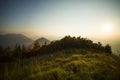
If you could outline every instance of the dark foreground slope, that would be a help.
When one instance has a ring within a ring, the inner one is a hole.
[[[20,48],[19,46],[15,48],[16,49],[12,51],[8,49],[2,50],[1,48],[0,65],[0,80],[120,80],[120,57],[113,55],[112,52],[111,48],[108,44],[105,46],[103,46],[100,42],[96,43],[88,39],[80,37],[75,37],[67,36],[62,39],[57,41],[52,42],[48,45],[45,45],[41,47],[37,43],[32,50],[26,50],[25,47]]]
[[[36,56],[25,59],[20,60],[10,63],[2,63],[0,64],[1,68],[0,73],[0,80],[120,80],[120,58],[111,54],[111,55],[106,54],[102,53],[95,53],[87,51],[85,51],[87,52],[78,50],[71,52],[73,53],[69,53],[69,49],[68,51],[66,50],[67,51],[62,51],[50,54],[43,55],[39,56]]]

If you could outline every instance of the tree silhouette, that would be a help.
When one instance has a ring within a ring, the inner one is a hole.
[[[26,51],[27,51],[25,46],[23,44],[22,47],[22,54],[26,53]]]
[[[60,40],[59,40],[52,42],[51,43],[51,44],[44,46],[42,46],[39,50],[39,52],[44,53],[42,52],[47,53],[49,53],[58,51],[68,49],[73,49],[74,48],[79,49],[83,49],[97,52],[101,52],[112,53],[111,51],[111,47],[108,45],[104,47],[100,42],[96,43],[93,43],[93,41],[86,38],[83,38],[79,36],[80,37],[76,37],[66,36],[65,37]]]
[[[40,49],[40,44],[36,41],[34,44],[33,50],[37,50]]]
[[[41,47],[37,41],[35,42],[32,50],[30,50],[26,49],[24,45],[22,45],[22,48],[20,45],[16,44],[13,50],[10,49],[10,47],[3,49],[5,48],[0,47],[0,59],[8,59],[8,62],[10,58],[15,59],[21,59],[19,58],[26,56],[24,57],[40,54],[51,53],[63,50],[67,50],[67,49],[71,50],[74,49],[78,49],[87,51],[88,50],[93,52],[97,52],[99,53],[104,52],[108,54],[111,54],[112,52],[111,47],[108,43],[106,46],[103,46],[100,42],[96,43],[93,43],[93,41],[86,38],[82,38],[81,36],[77,37],[66,36],[60,40],[54,41],[53,41],[49,44],[47,46],[47,42],[44,43],[46,44],[42,46]],[[31,54],[26,54],[29,53]]]
[[[108,43],[105,47],[105,52],[111,54],[112,53],[111,48],[111,47]]]

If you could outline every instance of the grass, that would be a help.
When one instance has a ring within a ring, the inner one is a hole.
[[[30,58],[24,59],[9,63],[1,63],[0,66],[1,66],[0,71],[0,80],[120,80],[120,60],[117,56],[113,55],[107,55],[103,53],[96,53],[88,52],[84,54],[80,54],[79,50],[69,54],[68,51],[61,51],[53,54],[48,54],[44,55],[36,56]]]

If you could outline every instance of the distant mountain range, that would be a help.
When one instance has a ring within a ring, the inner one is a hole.
[[[20,46],[25,45],[27,47],[29,47],[35,43],[36,42],[37,42],[41,45],[48,44],[51,42],[49,40],[43,37],[36,40],[35,41],[30,38],[29,38],[22,34],[6,34],[4,35],[0,35],[0,46],[4,47],[2,48],[7,48],[9,45],[10,48],[14,48],[16,44],[18,45],[22,45]]]
[[[33,41],[33,40],[21,34],[6,34],[4,35],[0,35],[0,47],[1,45],[4,49],[5,48],[9,46],[10,48],[14,48],[16,44],[19,45],[25,45],[26,47],[30,45]]]

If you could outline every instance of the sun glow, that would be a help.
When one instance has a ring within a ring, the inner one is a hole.
[[[101,37],[105,39],[105,38],[108,39],[108,38],[111,39],[113,38],[115,34],[114,29],[114,25],[112,24],[103,24],[101,27]]]
[[[110,24],[105,24],[104,23],[103,28],[104,33],[111,33],[112,31],[112,25]]]

